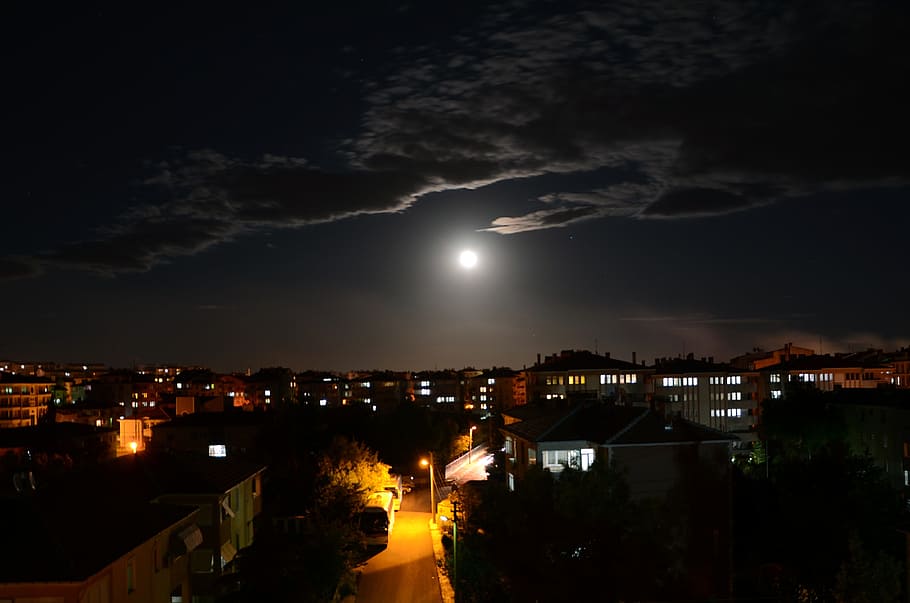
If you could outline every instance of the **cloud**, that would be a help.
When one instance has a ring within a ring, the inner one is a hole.
[[[904,108],[910,104],[906,5],[842,1],[823,4],[712,1],[690,2],[619,0],[613,2],[533,3],[509,2],[489,6],[474,25],[433,47],[397,48],[396,61],[364,85],[358,133],[330,151],[345,164],[331,171],[304,158],[265,154],[255,159],[232,157],[214,150],[199,150],[150,166],[152,174],[139,184],[151,201],[131,207],[85,239],[26,258],[5,258],[0,266],[0,278],[27,277],[50,267],[80,268],[107,274],[144,270],[249,234],[342,220],[356,215],[403,212],[426,193],[455,188],[476,188],[504,180],[550,174],[580,174],[611,168],[611,180],[586,189],[553,190],[539,196],[540,206],[521,216],[499,216],[485,230],[509,235],[599,219],[667,219],[721,215],[828,190],[907,183],[902,148],[910,136]]]
[[[5,280],[10,280],[33,277],[40,275],[42,271],[40,266],[30,258],[8,257],[4,258],[0,256],[0,281]]]
[[[554,192],[539,199],[544,206],[525,215],[497,217],[487,230],[508,235],[606,217],[669,218],[723,215],[827,190],[907,184],[898,149],[910,134],[902,109],[910,99],[907,56],[904,41],[908,21],[906,8],[859,2],[826,4],[824,9],[790,3],[620,2],[584,5],[541,19],[526,7],[500,10],[459,41],[458,50],[443,57],[428,50],[409,67],[376,84],[369,96],[364,135],[351,143],[351,155],[367,168],[380,156],[384,166],[420,165],[452,186],[527,175],[589,171],[607,166],[629,166],[628,184],[639,187],[636,197],[622,199],[627,210],[618,212],[602,202],[612,196],[608,189]],[[449,162],[466,165],[453,179],[441,166]]]
[[[99,227],[95,237],[66,244],[24,259],[7,258],[0,263],[0,280],[36,276],[43,268],[68,268],[86,270],[109,276],[129,272],[142,272],[179,257],[197,254],[215,245],[231,241],[247,234],[333,221],[361,214],[403,211],[429,186],[421,176],[389,171],[363,171],[347,174],[332,173],[311,167],[305,160],[267,155],[256,161],[243,161],[211,151],[193,152],[180,162],[164,162],[157,165],[155,174],[144,181],[143,185],[153,187],[169,199],[165,202],[136,205],[124,212],[115,222]]]

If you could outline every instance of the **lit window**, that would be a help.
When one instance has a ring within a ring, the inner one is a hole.
[[[782,391],[780,390],[771,390],[771,398],[774,399],[780,399],[782,396]]]
[[[428,388],[421,388],[418,392],[419,395],[423,396],[427,396],[431,395],[431,390]]]
[[[420,387],[425,388],[431,387],[430,386],[430,381],[426,380],[420,382]]]
[[[327,406],[327,399],[323,398],[321,398],[319,404],[320,402],[320,406],[323,407]]]
[[[488,378],[487,382],[489,386],[490,385],[494,385],[495,383],[495,378]]]
[[[271,396],[271,391],[270,389],[266,389],[264,392],[264,395],[267,397]]]
[[[781,375],[777,373],[772,373],[770,376],[770,382],[773,383],[780,383],[781,381]]]
[[[740,385],[741,383],[741,376],[737,375],[733,376],[728,376],[727,379],[727,384],[730,385]]]
[[[209,456],[212,457],[217,457],[219,458],[226,457],[226,445],[222,444],[214,444],[208,446]]]
[[[740,392],[729,392],[728,395],[727,399],[733,401],[737,401],[742,400],[742,393]]]

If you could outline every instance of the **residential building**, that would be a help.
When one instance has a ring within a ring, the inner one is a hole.
[[[696,359],[692,353],[683,358],[665,358],[656,360],[649,383],[650,393],[655,405],[665,407],[667,413],[679,414],[684,419],[724,432],[737,434],[737,449],[746,454],[758,437],[757,429],[759,422],[760,405],[759,390],[759,373],[755,371],[741,370],[727,364],[715,363],[711,357]]]
[[[842,414],[846,428],[846,440],[852,454],[867,455],[881,468],[896,491],[901,492],[906,500],[910,500],[910,391],[880,388],[876,389],[840,389],[831,393],[831,402]]]
[[[546,357],[542,363],[539,358],[535,365],[525,370],[527,398],[528,402],[551,400],[612,400],[619,404],[647,404],[647,381],[652,369],[636,364],[634,353],[632,362],[612,358],[610,354],[599,355],[586,351],[565,350],[557,354]]]
[[[837,389],[872,389],[891,384],[892,370],[891,365],[851,357],[823,355],[801,357],[790,361],[764,367],[761,369],[760,392],[761,398],[777,399],[786,396],[786,384],[792,382],[800,382],[809,384],[823,391],[833,391]]]
[[[4,371],[0,375],[0,429],[30,426],[35,426],[47,412],[52,395],[51,391],[54,383],[50,378],[36,377]]]
[[[65,471],[71,468],[114,458],[117,450],[117,429],[107,427],[96,427],[83,424],[48,422],[32,427],[23,427],[0,430],[0,455],[7,469],[11,466],[33,469],[39,477],[44,477],[43,472]],[[10,485],[4,477],[0,484],[0,491]]]
[[[148,443],[150,449],[175,453],[187,453],[199,456],[249,457],[256,449],[265,425],[269,418],[268,413],[230,411],[222,413],[202,413],[179,416],[168,422],[156,424],[151,427],[151,436]]]
[[[13,520],[4,522],[3,533],[4,546],[0,547],[0,601],[63,603],[166,603],[195,600],[191,584],[190,559],[203,540],[197,522],[200,510],[185,506],[134,501],[130,495],[99,496],[94,490],[82,490],[79,496],[68,496],[64,499],[50,492],[0,499],[0,515]]]
[[[587,471],[596,460],[627,470],[630,489],[634,498],[662,497],[680,478],[681,474],[674,458],[678,447],[697,446],[714,462],[729,464],[730,452],[738,436],[705,427],[677,416],[667,416],[650,408],[615,405],[611,403],[590,402],[574,405],[530,404],[503,412],[504,424],[501,428],[505,441],[507,483],[510,489],[517,488],[531,466],[538,466],[556,475],[568,467]]]
[[[430,407],[441,404],[450,404],[463,403],[466,396],[461,389],[459,371],[449,370],[420,371],[412,375],[408,399],[421,406]]]
[[[369,371],[365,372],[352,372],[347,374],[347,382],[350,387],[349,394],[346,398],[354,405],[363,405],[376,412],[380,412],[394,409],[407,400],[411,379],[411,374],[387,371]]]
[[[231,564],[239,550],[254,542],[254,520],[262,511],[262,476],[265,466],[236,458],[216,458],[204,456],[157,453],[149,451],[123,457],[65,476],[55,486],[61,500],[68,500],[74,491],[120,498],[127,508],[135,506],[134,522],[141,523],[146,519],[139,513],[146,503],[184,506],[194,510],[200,537],[194,537],[194,548],[189,553],[188,577],[193,600],[199,603],[213,603],[217,594],[221,577],[233,570]],[[111,524],[99,521],[91,526],[94,531],[99,532],[98,526]]]
[[[294,404],[299,400],[296,374],[289,369],[281,367],[262,368],[246,379],[247,383],[246,394],[247,400],[256,408],[265,408],[274,404]]]
[[[482,417],[488,417],[491,413],[526,403],[526,397],[525,378],[522,372],[505,367],[494,367],[467,379],[467,390],[472,412]]]
[[[755,348],[749,353],[735,357],[729,361],[730,365],[740,370],[751,371],[759,370],[766,367],[798,359],[799,358],[816,355],[813,349],[796,346],[788,342],[781,348],[774,350],[766,351],[759,348]]]
[[[587,472],[597,463],[604,463],[618,470],[626,479],[631,497],[637,500],[653,499],[669,501],[671,508],[681,509],[679,519],[686,527],[682,537],[688,550],[684,563],[693,586],[692,600],[712,600],[729,596],[732,573],[732,476],[730,455],[735,436],[717,431],[676,416],[667,416],[650,408],[618,405],[607,402],[587,402],[570,406],[530,404],[505,411],[506,423],[501,429],[506,441],[507,484],[511,488],[521,488],[521,481],[535,466],[558,476],[568,468]],[[696,506],[701,510],[695,517],[682,510]]]
[[[311,371],[305,371],[297,375],[297,380],[299,403],[305,406],[332,407],[346,406],[350,404],[350,385],[335,374],[327,372]]]

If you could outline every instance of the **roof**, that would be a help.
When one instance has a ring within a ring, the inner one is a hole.
[[[175,417],[169,422],[159,425],[154,429],[179,429],[189,427],[209,427],[213,428],[227,426],[238,426],[258,429],[273,419],[266,413],[260,412],[245,412],[231,409],[223,412],[205,412],[189,413]]]
[[[561,372],[573,370],[593,370],[604,369],[629,370],[636,369],[640,370],[644,367],[625,361],[612,358],[608,355],[599,355],[581,349],[580,351],[563,351],[558,355],[547,357],[543,363],[539,363],[527,370],[534,372]]]
[[[128,493],[137,501],[150,501],[165,495],[220,495],[265,469],[264,465],[232,457],[219,458],[146,451],[136,454],[123,456],[99,465],[74,472],[59,484],[60,491],[82,491],[89,489],[108,492],[121,497]]]
[[[586,441],[601,445],[640,445],[691,442],[721,442],[735,441],[738,437],[676,417],[669,420],[661,414],[648,408],[597,403],[580,405],[570,408],[554,409],[503,427],[503,431],[534,442]]]
[[[171,527],[190,519],[197,509],[184,506],[144,503],[123,505],[120,500],[97,496],[90,490],[82,490],[80,495],[61,499],[48,495],[38,495],[0,500],[0,517],[4,518],[2,527],[4,540],[9,546],[0,547],[0,583],[47,582],[68,582],[85,580],[148,540]]]
[[[654,374],[657,375],[693,373],[718,373],[743,372],[743,369],[734,368],[732,365],[723,363],[714,363],[712,359],[697,359],[691,354],[683,358],[669,358],[659,359],[655,362],[654,369]]]
[[[5,371],[0,371],[0,383],[13,384],[53,384],[54,380],[47,378],[21,374],[17,373],[12,373]]]
[[[509,378],[517,376],[520,373],[508,367],[493,367],[485,371],[478,377],[483,378]]]
[[[818,370],[842,368],[885,368],[883,364],[865,361],[861,359],[824,355],[815,355],[796,358],[789,361],[765,367],[764,370],[779,370],[784,371],[807,370]]]
[[[76,439],[104,434],[117,433],[115,428],[98,427],[72,422],[56,422],[23,427],[0,429],[0,448],[34,447],[40,449],[56,449],[71,439]]]

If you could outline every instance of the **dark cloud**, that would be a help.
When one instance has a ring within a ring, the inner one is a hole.
[[[753,207],[761,203],[757,200],[718,189],[679,189],[670,191],[645,207],[639,215],[643,217],[672,217],[717,215],[739,211]]]
[[[9,280],[39,276],[42,272],[40,266],[35,262],[29,258],[18,258],[12,257],[4,258],[0,257],[0,281],[5,280]]]
[[[908,8],[899,3],[837,2],[824,4],[710,1],[689,3],[621,1],[551,5],[559,12],[541,16],[538,6],[511,3],[495,6],[473,28],[435,46],[397,49],[398,64],[365,84],[359,132],[334,151],[347,162],[347,168],[329,172],[304,159],[269,155],[251,161],[205,150],[159,164],[143,186],[156,191],[162,201],[135,206],[99,229],[96,236],[25,260],[6,260],[0,274],[27,276],[39,265],[78,267],[106,273],[141,270],[249,233],[337,220],[361,214],[400,212],[428,192],[454,188],[475,188],[506,179],[556,173],[571,174],[611,167],[625,176],[597,189],[553,191],[540,197],[541,207],[521,216],[497,217],[487,230],[508,235],[600,218],[715,216],[827,190],[905,183],[905,153],[899,152],[910,135],[905,109],[910,103]]]

